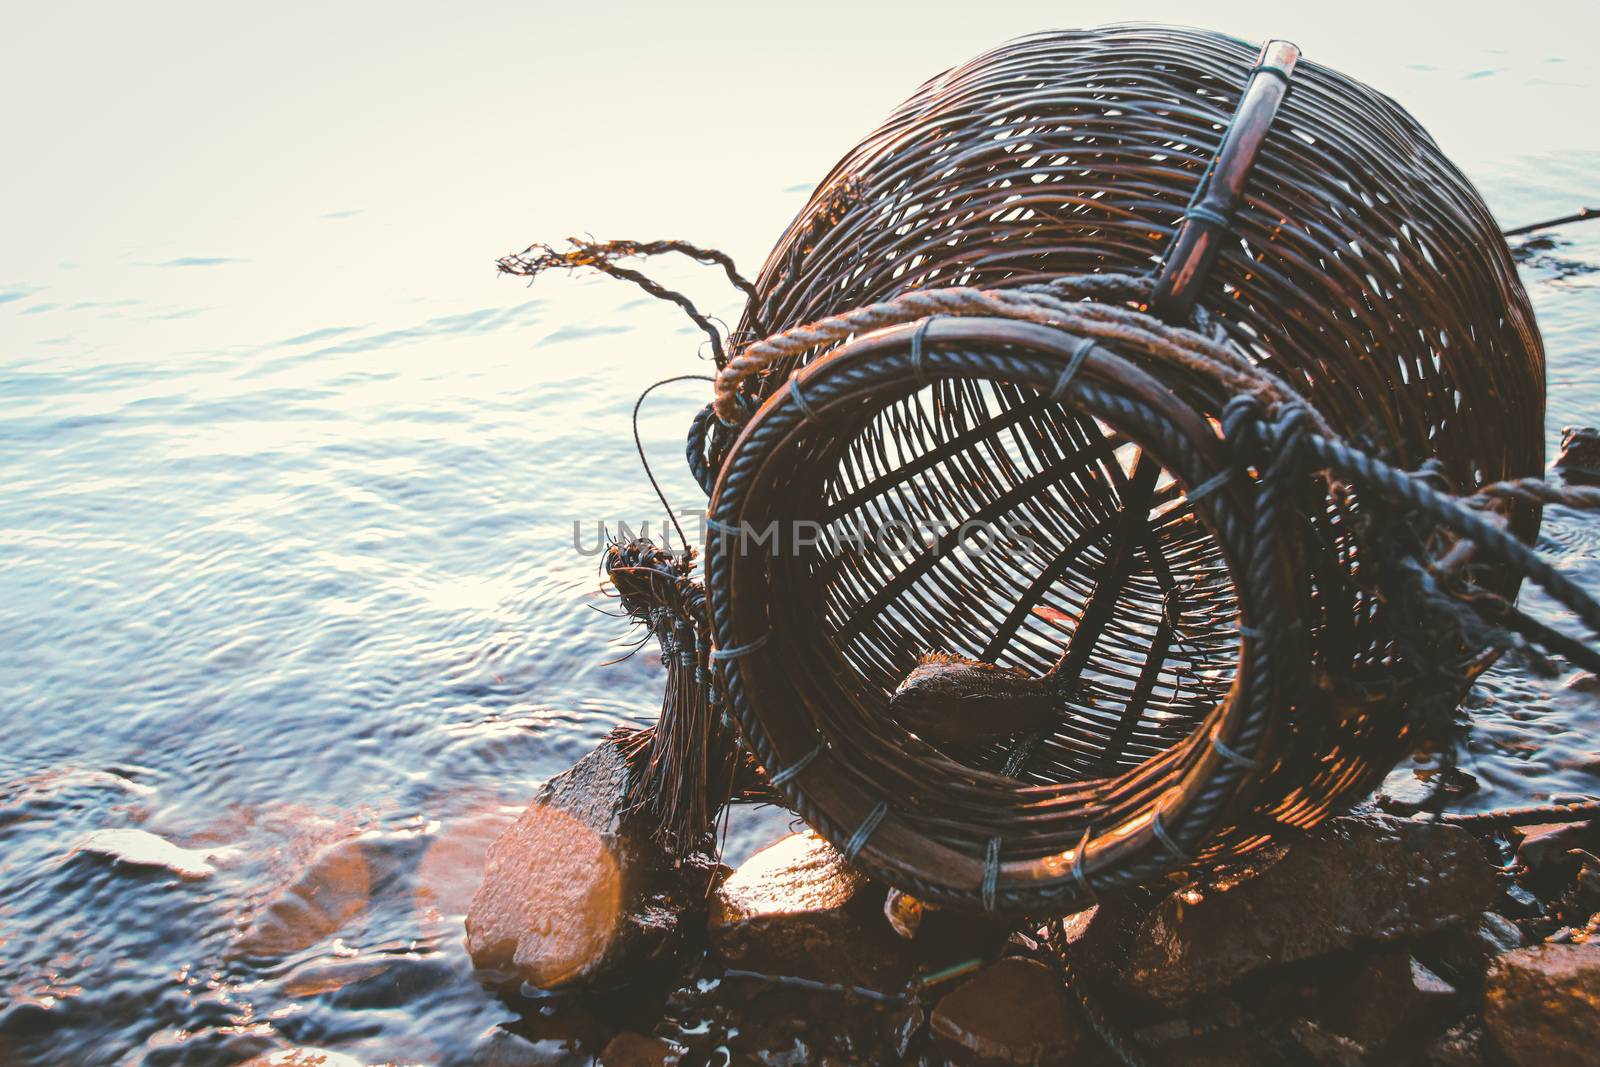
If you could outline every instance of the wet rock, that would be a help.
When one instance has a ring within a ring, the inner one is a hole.
[[[1057,975],[1038,961],[1012,956],[995,962],[942,998],[930,1017],[930,1031],[942,1042],[955,1046],[985,1063],[1027,1065],[1071,1062],[1076,1065],[1108,1063],[1108,1052],[1087,1025]]]
[[[1133,1031],[1133,1038],[1140,1043],[1154,1048],[1169,1045],[1192,1036],[1194,1031],[1189,1021],[1183,1018],[1163,1020],[1140,1027]]]
[[[1445,1027],[1464,1003],[1456,989],[1402,949],[1333,964],[1304,1006],[1305,1015],[1290,1027],[1296,1039],[1318,1063],[1333,1066],[1397,1062],[1420,1050],[1422,1044]]]
[[[1567,426],[1562,429],[1561,450],[1554,464],[1569,481],[1588,484],[1600,481],[1600,430],[1588,427]]]
[[[896,1055],[903,1060],[907,1058],[913,1045],[915,1044],[927,1025],[927,1012],[920,1000],[913,1001],[892,1015],[890,1019],[889,1041]]]
[[[682,1047],[658,1037],[644,1035],[630,1030],[616,1035],[601,1052],[597,1067],[674,1067],[683,1057],[685,1051]]]
[[[1285,1055],[1273,1044],[1257,1034],[1244,1030],[1219,1030],[1192,1036],[1163,1047],[1153,1061],[1161,1067],[1252,1067],[1285,1062]]]
[[[1577,850],[1600,850],[1600,827],[1591,821],[1561,824],[1547,824],[1519,827],[1517,831],[1520,836],[1515,855],[1516,862],[1525,869],[1524,882],[1535,893],[1546,897],[1556,895],[1569,883],[1580,867],[1580,858],[1574,855]]]
[[[469,1048],[462,1050],[462,1056],[447,1060],[448,1067],[569,1067],[575,1063],[588,1063],[590,1058],[577,1056],[571,1051],[572,1043],[559,1040],[533,1040],[498,1026],[490,1030]]]
[[[1600,1044],[1600,944],[1540,945],[1507,953],[1492,966],[1485,987],[1484,1019],[1486,1031],[1501,1056],[1516,1067],[1572,1067],[1594,1063]]]
[[[1579,861],[1580,865],[1570,884],[1560,898],[1559,902],[1561,913],[1570,920],[1581,924],[1590,916],[1600,909],[1600,858],[1587,851],[1575,850],[1574,855]]]
[[[295,968],[283,978],[283,992],[290,997],[314,997],[336,992],[348,986],[382,975],[389,967],[389,958],[380,959],[356,957],[327,960],[314,960]]]
[[[1533,920],[1543,917],[1544,906],[1537,896],[1525,887],[1515,882],[1505,885],[1496,909],[1516,920]]]
[[[1310,1059],[1321,1067],[1368,1067],[1375,1062],[1366,1048],[1353,1039],[1325,1029],[1311,1019],[1300,1019],[1291,1024],[1290,1031]]]
[[[764,975],[797,978],[865,988],[884,993],[898,991],[909,978],[915,964],[881,912],[882,891],[846,863],[841,855],[819,835],[809,832],[792,835],[752,856],[713,893],[707,927],[710,943],[731,967]]]
[[[1455,804],[1479,790],[1482,786],[1474,775],[1455,767],[1428,766],[1424,768],[1408,768],[1394,772],[1385,780],[1381,792],[1374,798],[1377,808],[1385,813],[1400,816],[1410,816],[1424,810],[1437,810],[1446,805]]]
[[[137,828],[115,828],[96,831],[78,845],[74,852],[99,856],[126,866],[164,869],[187,881],[203,880],[216,872],[215,863],[227,861],[237,855],[237,850],[229,848],[189,849],[180,847],[153,833]]]
[[[899,1063],[891,1047],[895,1020],[886,1006],[858,997],[745,979],[724,983],[722,1010],[702,1014],[716,1019],[733,1064],[762,1064],[768,1067],[814,1067],[828,1061],[847,1064]]]
[[[1422,1061],[1432,1067],[1481,1067],[1484,1061],[1483,1046],[1483,1027],[1481,1019],[1469,1018],[1455,1024],[1429,1044],[1422,1057]]]
[[[375,893],[409,867],[420,844],[415,837],[398,834],[369,833],[335,841],[317,852],[304,870],[274,894],[229,949],[228,957],[273,958],[300,952],[333,935],[352,928],[363,915]]]
[[[193,1067],[198,1064],[243,1065],[264,1062],[269,1054],[284,1051],[283,1042],[269,1024],[260,1023],[246,1026],[234,1025],[162,1028],[147,1036],[141,1049],[131,1050],[117,1063],[140,1067]],[[3,1035],[6,1029],[0,1017],[0,1063],[19,1064],[45,1062],[44,1057],[29,1058],[7,1047]]]
[[[453,934],[461,931],[460,920],[465,917],[473,896],[482,882],[488,848],[514,821],[520,810],[498,803],[486,802],[459,816],[446,820],[417,863],[414,884],[414,900],[421,918],[428,924],[450,922]]]
[[[1522,930],[1514,923],[1495,912],[1485,912],[1476,922],[1443,931],[1428,938],[1418,946],[1418,953],[1427,964],[1449,981],[1466,991],[1475,993],[1480,990],[1489,966],[1502,954],[1524,946],[1527,942]]]
[[[466,922],[468,951],[477,967],[546,988],[594,979],[651,961],[671,951],[681,917],[702,899],[714,866],[708,857],[694,857],[674,868],[641,821],[627,818],[623,801],[630,777],[619,734],[612,736],[572,768],[549,780],[519,818],[488,847],[484,877],[468,908]]]
[[[426,956],[397,954],[389,957],[387,965],[379,972],[357,978],[328,993],[325,1002],[330,1007],[346,1011],[403,1010],[409,1005],[435,1000],[459,985],[465,989],[471,989],[464,967],[459,967],[448,957],[440,955]]]
[[[1386,942],[1418,936],[1475,919],[1490,907],[1496,895],[1495,877],[1479,843],[1461,827],[1377,816],[1338,819],[1291,848],[1283,858],[1254,877],[1214,881],[1184,888],[1161,900],[1139,924],[1122,971],[1123,982],[1133,993],[1173,1004],[1224,987],[1261,968],[1307,959],[1370,942]]]

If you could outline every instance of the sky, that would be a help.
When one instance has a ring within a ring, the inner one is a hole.
[[[751,271],[826,168],[927,76],[1013,36],[1039,29],[1133,19],[1204,24],[1247,38],[1289,37],[1310,57],[1370,81],[1408,105],[1470,174],[1554,150],[1600,149],[1594,46],[1600,39],[1600,4],[1530,0],[1517,4],[1184,2],[783,4],[305,3],[17,4],[9,0],[0,44],[0,108],[7,117],[7,164],[0,172],[6,223],[0,250],[0,361],[181,361],[329,331],[354,331],[527,299],[516,282],[494,277],[493,260],[534,240],[587,232],[600,236],[677,236],[728,249]]]

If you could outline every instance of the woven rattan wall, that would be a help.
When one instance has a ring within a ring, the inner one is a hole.
[[[1252,553],[1246,508],[1224,492],[1198,508],[1189,495],[1218,470],[1210,449],[1229,397],[1179,369],[1095,358],[1075,403],[1045,395],[1072,347],[1033,326],[891,329],[776,364],[746,387],[749,402],[768,401],[730,451],[712,510],[726,520],[803,521],[824,532],[923,523],[927,543],[796,542],[752,565],[726,547],[709,555],[707,589],[718,634],[771,633],[764,647],[727,663],[729,697],[753,746],[801,814],[887,880],[936,899],[1015,909],[1055,908],[1084,900],[1092,886],[1145,879],[1195,853],[1215,858],[1314,823],[1358,799],[1412,742],[1413,705],[1426,680],[1350,531],[1361,505],[1314,482],[1296,497],[1301,530],[1277,557],[1284,603],[1241,608],[1238,569]],[[833,168],[770,254],[739,336],[760,337],[915,290],[955,286],[1010,288],[1073,275],[1152,275],[1222,140],[1258,55],[1255,46],[1203,30],[1119,26],[1025,37],[932,79]],[[1255,161],[1228,239],[1199,296],[1199,319],[1302,395],[1343,437],[1407,469],[1434,459],[1454,490],[1542,470],[1543,355],[1531,312],[1496,224],[1469,183],[1398,104],[1316,63],[1302,62]],[[889,695],[925,653],[943,652],[1036,674],[1070,668],[1057,719],[1040,737],[996,736],[966,748],[927,744],[888,714]],[[1199,738],[1236,691],[1250,655],[1236,621],[1253,610],[1300,630],[1305,646],[1294,712],[1273,720],[1253,755],[1225,773],[1201,772]],[[1116,849],[1167,792],[1211,788],[1162,856]],[[798,418],[782,404],[792,370],[831,353],[849,366],[819,379],[810,403],[833,402],[829,419]],[[974,519],[1005,531],[1005,543],[970,552],[951,531]],[[1137,285],[1099,298],[1144,308]],[[1512,524],[1530,537],[1538,516],[1526,510]]]

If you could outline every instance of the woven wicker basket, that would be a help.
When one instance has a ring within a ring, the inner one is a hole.
[[[1069,911],[1101,889],[1147,881],[1186,863],[1234,856],[1351,806],[1413,745],[1420,698],[1459,699],[1470,671],[1441,680],[1417,655],[1410,616],[1381,595],[1369,506],[1321,478],[1303,478],[1286,503],[1294,519],[1264,541],[1258,488],[1224,446],[1227,391],[1183,367],[1032,321],[944,316],[819,344],[742,382],[750,419],[725,450],[711,511],[714,531],[782,529],[776,540],[712,537],[705,582],[728,704],[773,783],[801,815],[873,873],[927,899],[1013,911]],[[1119,26],[1025,37],[932,79],[833,168],[766,261],[741,335],[765,336],[919,290],[1020,287],[1070,276],[1109,276],[1089,301],[1209,331],[1284,382],[1345,439],[1409,470],[1431,460],[1454,491],[1542,471],[1543,354],[1531,311],[1498,228],[1476,193],[1410,116],[1388,98],[1277,43],[1264,50],[1203,30]],[[936,651],[1061,680],[1056,718],[1044,732],[995,735],[964,747],[928,743],[889,713],[890,696],[923,657]],[[934,531],[900,545],[850,537],[888,524]],[[1510,516],[1524,538],[1538,529],[1532,509]]]

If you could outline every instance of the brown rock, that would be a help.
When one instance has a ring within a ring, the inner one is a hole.
[[[826,1062],[856,1065],[899,1063],[902,1058],[893,1050],[897,1020],[880,1002],[786,984],[724,979],[720,988],[693,998],[697,1004],[693,1017],[710,1020],[711,1028],[719,1030],[730,1061],[735,1064],[759,1064],[768,1067],[817,1067]],[[712,1062],[720,1062],[720,1056],[713,1055]]]
[[[1467,831],[1454,826],[1375,816],[1335,819],[1317,833],[1294,845],[1284,858],[1254,877],[1185,887],[1164,899],[1139,923],[1122,976],[1126,986],[1138,994],[1173,1004],[1224,987],[1261,968],[1307,959],[1367,942],[1385,942],[1422,935],[1479,917],[1496,897],[1495,878],[1480,845]]]
[[[489,847],[515,820],[519,812],[509,805],[486,801],[463,814],[446,820],[428,844],[417,865],[414,882],[414,900],[421,918],[428,924],[450,922],[453,933],[461,929],[455,924],[465,917],[471,901],[482,882]]]
[[[1484,1019],[1487,1033],[1504,1059],[1517,1067],[1574,1067],[1594,1064],[1600,1047],[1600,944],[1591,943],[1537,946],[1507,953],[1497,960],[1486,981]]]
[[[1076,1065],[1105,1063],[1109,1054],[1084,1020],[1057,975],[1041,963],[1017,956],[999,960],[945,996],[936,1006],[930,1020],[930,1030],[939,1039],[966,1051],[984,1063],[1029,1065],[1071,1062]]]
[[[1573,854],[1578,850],[1600,850],[1600,827],[1592,822],[1534,825],[1517,828],[1520,837],[1515,856],[1517,863],[1526,869],[1523,877],[1529,888],[1542,896],[1551,897],[1559,894],[1571,880],[1580,868],[1580,857]]]
[[[568,1067],[574,1060],[571,1050],[581,1047],[573,1042],[544,1039],[533,1040],[497,1026],[482,1036],[466,1053],[464,1059],[448,1061],[452,1067],[546,1067]]]
[[[599,1056],[598,1067],[673,1067],[680,1062],[685,1052],[682,1047],[655,1036],[649,1036],[631,1031],[625,1031],[616,1035],[606,1046]]]
[[[1162,1067],[1254,1067],[1285,1062],[1282,1054],[1273,1044],[1246,1030],[1219,1030],[1193,1036],[1163,1047],[1154,1062]]]
[[[1584,484],[1591,484],[1600,480],[1600,430],[1588,427],[1567,426],[1562,428],[1561,449],[1554,466],[1560,469],[1569,481]]]
[[[1300,1019],[1291,1024],[1289,1031],[1313,1061],[1321,1067],[1373,1067],[1374,1062],[1367,1049],[1353,1039],[1327,1030],[1310,1019]]]
[[[337,934],[350,932],[362,921],[376,888],[397,876],[408,865],[418,846],[416,839],[399,834],[367,833],[331,842],[316,853],[300,873],[274,893],[227,952],[230,957],[281,957],[297,953]]]
[[[1461,1021],[1444,1032],[1429,1045],[1423,1056],[1423,1062],[1433,1067],[1481,1067],[1484,1061],[1482,1046],[1483,1042],[1483,1027],[1481,1019],[1475,1017]]]
[[[904,941],[895,935],[881,910],[883,892],[845,862],[842,856],[820,836],[810,832],[793,834],[751,856],[713,893],[707,926],[710,943],[731,967],[768,976],[798,978],[860,987],[886,993],[899,990],[909,978],[914,964]]]
[[[670,948],[682,913],[705,892],[711,861],[702,857],[674,869],[645,827],[625,818],[624,796],[629,774],[618,737],[612,737],[567,771],[550,780],[520,816],[488,848],[483,881],[472,899],[466,919],[468,949],[476,966],[546,988],[592,979],[652,959]]]
[[[1455,989],[1405,951],[1397,950],[1334,964],[1304,1008],[1305,1015],[1291,1027],[1295,1037],[1317,1062],[1333,1067],[1356,1064],[1396,1062],[1417,1051],[1456,1015],[1463,1001]]]
[[[1578,850],[1574,853],[1581,863],[1571,884],[1561,898],[1560,904],[1565,914],[1570,918],[1580,923],[1600,909],[1600,858],[1590,852]]]
[[[1525,946],[1526,940],[1521,928],[1496,912],[1486,912],[1474,923],[1441,931],[1418,945],[1418,953],[1426,963],[1449,981],[1466,991],[1476,994],[1481,989],[1484,977],[1491,963],[1503,953]]]
[[[1187,1018],[1172,1018],[1140,1026],[1132,1032],[1133,1038],[1140,1044],[1153,1047],[1168,1046],[1192,1037],[1194,1033],[1194,1028]]]

